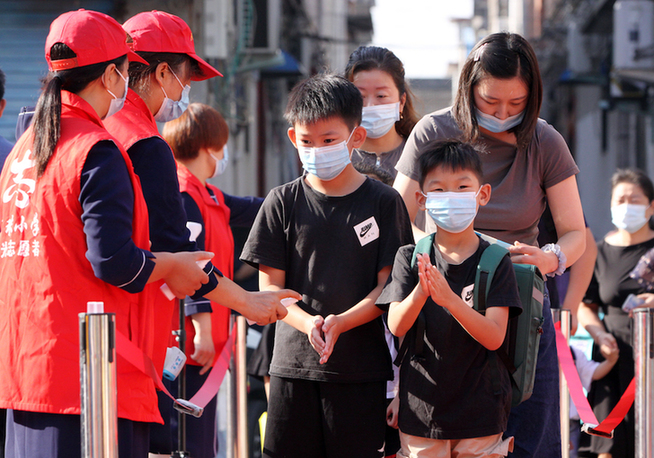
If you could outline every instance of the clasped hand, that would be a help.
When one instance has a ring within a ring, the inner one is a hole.
[[[316,315],[307,320],[306,333],[313,348],[319,354],[320,358],[319,363],[324,364],[327,362],[333,351],[336,342],[342,331],[341,320],[337,315],[329,315],[325,318],[319,315]]]
[[[419,274],[419,283],[416,289],[418,295],[425,300],[430,296],[435,303],[446,308],[460,298],[453,292],[444,276],[436,267],[431,264],[428,254],[418,254],[417,259]]]

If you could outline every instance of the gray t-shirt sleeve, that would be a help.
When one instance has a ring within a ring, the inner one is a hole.
[[[542,182],[545,190],[578,173],[579,170],[562,135],[550,125],[543,121],[539,121],[543,124],[537,135],[533,149],[537,152],[541,169]]]

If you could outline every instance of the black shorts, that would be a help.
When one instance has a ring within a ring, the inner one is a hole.
[[[372,458],[382,457],[385,438],[386,382],[346,383],[322,382],[282,378],[271,375],[270,396],[264,445],[264,457],[275,458],[341,458],[345,457]]]

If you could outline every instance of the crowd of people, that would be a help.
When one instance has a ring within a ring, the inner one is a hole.
[[[654,296],[629,275],[638,262],[654,245],[654,229],[648,224],[654,212],[654,185],[641,170],[619,170],[612,180],[611,213],[615,229],[596,244],[586,225],[575,177],[579,170],[562,136],[539,115],[544,91],[536,56],[527,39],[509,32],[490,34],[475,45],[462,68],[453,105],[420,118],[401,62],[389,49],[364,45],[353,51],[342,74],[322,73],[300,81],[289,94],[285,118],[304,173],[261,198],[229,196],[209,182],[227,168],[229,125],[215,108],[190,101],[191,83],[222,75],[196,54],[191,29],[181,18],[161,11],[142,12],[121,24],[103,13],[81,10],[63,14],[52,22],[44,50],[49,70],[31,122],[8,154],[1,176],[0,288],[0,408],[7,409],[5,456],[21,458],[80,457],[80,408],[79,387],[78,316],[90,301],[104,301],[106,311],[116,314],[117,331],[130,338],[161,375],[178,302],[162,293],[164,287],[185,302],[189,392],[198,391],[227,340],[230,309],[268,328],[249,369],[266,380],[269,401],[263,451],[265,457],[560,457],[559,374],[551,307],[567,306],[594,340],[593,361],[583,364],[591,402],[600,420],[607,416],[634,375],[630,315],[621,308],[628,295],[636,294],[642,307],[654,307]],[[118,356],[117,365],[119,457],[145,458],[150,454],[169,456],[179,446],[171,400],[156,391],[154,380]],[[512,263],[534,265],[550,281],[543,300],[543,321],[532,397],[512,408],[510,373],[489,363],[490,355],[504,345],[509,323],[523,311]],[[610,439],[597,437],[574,444],[574,450],[601,458],[634,457],[634,418],[630,412]],[[479,232],[510,244],[489,286],[484,314],[472,308],[475,272],[488,243]],[[215,398],[200,418],[187,421],[187,447],[193,458],[213,458],[218,453]],[[259,270],[259,292],[247,292],[234,283],[234,226],[252,227],[240,259]],[[418,332],[426,352],[398,357],[399,341]],[[430,252],[416,254],[415,242],[434,233]],[[4,108],[4,75],[0,74],[0,117]],[[9,148],[1,137],[0,153]]]

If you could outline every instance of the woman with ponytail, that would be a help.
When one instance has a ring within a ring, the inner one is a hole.
[[[106,312],[115,313],[117,331],[127,336],[151,357],[153,304],[148,283],[163,279],[177,296],[182,298],[209,280],[195,262],[208,256],[212,253],[151,253],[146,209],[141,190],[127,154],[104,128],[102,121],[120,110],[128,90],[127,60],[144,62],[128,48],[125,32],[115,20],[99,12],[81,10],[62,14],[51,25],[45,48],[49,71],[32,126],[20,138],[6,162],[0,180],[0,217],[2,222],[0,268],[3,287],[0,291],[0,368],[0,408],[8,408],[6,455],[19,458],[80,457],[80,394],[78,313],[85,312],[87,301],[103,301]],[[147,457],[148,422],[160,421],[153,381],[119,357],[117,361],[119,457]]]

